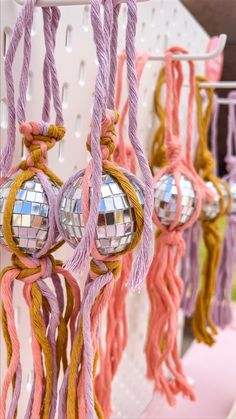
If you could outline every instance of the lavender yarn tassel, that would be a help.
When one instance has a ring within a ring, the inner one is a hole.
[[[137,20],[137,5],[135,0],[127,0],[128,12],[128,20],[126,34],[126,55],[127,65],[128,87],[129,119],[129,125],[128,130],[129,138],[134,149],[143,175],[145,186],[145,191],[144,195],[145,199],[144,210],[144,225],[141,243],[136,257],[131,275],[128,281],[128,287],[135,289],[139,289],[143,282],[151,261],[152,251],[153,232],[152,231],[153,200],[153,180],[150,168],[139,138],[137,136],[137,121],[138,99],[138,87],[135,64],[136,60],[135,51],[135,39]]]
[[[187,317],[191,317],[194,311],[198,288],[199,272],[199,250],[201,235],[201,224],[198,219],[191,227],[184,232],[184,238],[186,245],[186,252],[183,258],[181,268],[181,277],[184,281],[184,291],[181,304],[181,307]]]
[[[228,217],[228,221],[224,240],[220,264],[219,267],[216,284],[216,294],[212,309],[212,317],[215,324],[221,328],[224,328],[231,323],[232,319],[231,297],[232,285],[235,264],[236,250],[236,212],[231,212]],[[235,150],[236,140],[236,127],[235,106],[232,102],[229,106],[227,142],[227,152],[226,161],[228,174],[225,178],[229,185],[236,182],[236,158],[233,154],[233,150]],[[234,91],[229,93],[228,98],[236,100],[236,91]]]

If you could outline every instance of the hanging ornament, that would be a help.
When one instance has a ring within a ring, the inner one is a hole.
[[[207,343],[210,347],[215,341],[215,337],[217,331],[211,317],[211,307],[215,289],[215,284],[220,255],[221,249],[219,229],[219,218],[226,213],[228,209],[224,201],[224,189],[228,190],[226,183],[214,175],[214,160],[212,155],[207,146],[207,133],[213,106],[213,98],[214,96],[213,89],[206,89],[207,106],[203,115],[203,100],[199,83],[206,80],[202,77],[197,77],[196,82],[196,92],[199,138],[196,150],[195,161],[195,166],[197,171],[213,193],[213,200],[203,200],[203,210],[201,219],[203,239],[205,244],[206,250],[203,269],[192,322],[193,331],[197,341]],[[227,196],[231,197],[229,191]],[[230,205],[230,198],[228,202]]]
[[[144,185],[131,173],[115,164],[112,157],[117,144],[116,125],[118,121],[118,115],[114,108],[114,99],[117,53],[117,32],[119,4],[115,4],[110,0],[104,3],[104,20],[101,19],[101,4],[96,0],[91,1],[91,18],[99,65],[95,88],[91,132],[87,140],[87,146],[92,158],[85,169],[76,174],[67,181],[59,193],[57,203],[57,223],[59,231],[68,243],[78,240],[73,256],[66,265],[69,269],[81,271],[90,259],[90,269],[85,286],[77,332],[72,349],[69,367],[61,388],[59,408],[59,417],[84,417],[89,418],[102,417],[103,413],[94,386],[97,372],[99,341],[99,333],[98,329],[100,317],[110,298],[116,281],[120,277],[121,265],[121,256],[136,247],[140,241],[140,246],[131,276],[128,281],[129,287],[138,288],[144,279],[149,264],[152,235],[151,222],[153,207],[152,176],[140,142],[137,137],[137,82],[135,72],[135,35],[137,7],[135,0],[127,0],[128,18],[126,40],[126,47],[129,105],[129,138],[134,149],[144,178]],[[73,226],[80,229],[80,235],[76,231],[65,228],[64,213],[67,197],[72,201],[78,200],[76,205],[69,209],[70,215],[74,215]],[[104,219],[103,224],[99,225],[100,219]],[[111,222],[110,227],[107,223],[110,217]],[[128,218],[124,219],[126,209]],[[81,201],[81,211],[78,202]]]
[[[95,390],[103,412],[106,418],[110,417],[112,411],[111,402],[112,382],[119,366],[124,351],[128,342],[128,328],[126,310],[126,298],[128,291],[127,282],[132,268],[133,256],[132,252],[128,252],[122,258],[122,267],[119,279],[115,284],[107,307],[106,326],[106,338],[104,343],[100,341],[100,345],[99,349],[100,357],[99,361],[100,365],[99,372],[96,378],[95,386]],[[128,100],[126,100],[120,114],[118,125],[118,136],[119,140],[116,148],[114,152],[114,159],[118,165],[123,167],[134,174],[136,173],[137,161],[133,147],[129,142],[125,140],[124,127],[125,120],[128,110]],[[116,90],[116,109],[120,110],[120,105],[122,89],[123,69],[126,59],[126,54],[123,50],[118,58]],[[137,79],[139,83],[144,68],[148,58],[148,54],[142,54],[136,53],[136,67]],[[104,392],[104,387],[107,390]]]
[[[161,140],[161,145],[165,154],[168,164],[158,171],[154,178],[154,204],[155,208],[153,218],[159,229],[156,239],[155,254],[147,278],[147,286],[151,307],[146,345],[145,349],[147,362],[147,377],[155,382],[155,390],[166,395],[169,404],[174,405],[176,394],[181,393],[192,400],[195,398],[193,390],[188,383],[183,370],[177,348],[178,312],[180,305],[183,289],[183,283],[176,271],[180,259],[184,252],[185,244],[181,233],[196,220],[200,212],[203,186],[192,166],[191,159],[192,116],[194,93],[194,64],[189,61],[190,73],[190,91],[188,103],[186,150],[186,158],[182,153],[178,116],[180,94],[183,81],[182,64],[178,61],[172,61],[172,54],[188,52],[181,48],[175,47],[167,51],[165,60],[166,94],[165,141],[165,149],[162,135]]]
[[[113,177],[104,172],[102,176],[101,198],[99,203],[98,222],[95,232],[95,239],[96,247],[100,254],[106,256],[113,255],[117,253],[125,251],[133,241],[137,232],[137,228],[135,219],[134,206],[128,195],[125,191]],[[83,236],[85,227],[82,210],[82,188],[83,176],[80,176],[66,191],[60,206],[60,221],[65,236],[70,244],[75,247],[79,242]],[[144,199],[141,189],[135,183],[131,183],[138,197],[138,202],[140,206],[144,204]],[[93,200],[93,191],[90,185],[89,190],[89,200]]]
[[[22,8],[13,31],[5,59],[5,70],[7,90],[8,119],[7,142],[1,153],[0,163],[3,176],[0,181],[1,211],[0,221],[1,231],[0,245],[12,253],[11,261],[12,265],[3,269],[1,273],[2,326],[7,353],[7,370],[3,378],[1,393],[0,414],[1,418],[12,418],[16,417],[18,401],[21,393],[22,372],[20,346],[14,315],[13,297],[16,280],[23,282],[23,295],[29,310],[33,364],[33,383],[26,407],[25,418],[52,418],[56,416],[58,379],[61,370],[65,371],[67,364],[68,337],[73,342],[76,321],[80,306],[80,290],[74,278],[62,266],[62,262],[54,259],[51,253],[60,247],[63,242],[59,239],[54,216],[55,200],[62,182],[47,166],[47,151],[63,138],[65,132],[63,120],[57,76],[53,54],[56,33],[60,17],[58,8],[43,8],[44,33],[46,50],[44,65],[44,93],[43,122],[25,122],[25,109],[31,51],[31,31],[35,1],[27,0]],[[22,37],[24,38],[24,54],[19,86],[19,97],[16,113],[12,67],[18,45]],[[11,169],[15,145],[15,135],[16,115],[20,128],[20,132],[24,137],[24,142],[29,154],[18,166]],[[51,95],[52,93],[56,116],[56,125],[48,124]],[[65,299],[60,275],[64,278],[66,293]],[[12,397],[9,398],[8,392],[11,384],[13,389]],[[52,288],[47,284],[46,279],[52,282]]]
[[[216,325],[222,328],[224,328],[231,323],[233,317],[232,312],[231,302],[232,284],[234,273],[236,250],[236,244],[235,240],[236,234],[236,207],[235,203],[236,193],[236,159],[234,155],[236,142],[236,129],[235,106],[233,102],[236,96],[235,92],[230,92],[228,98],[232,101],[229,105],[227,143],[227,152],[225,160],[226,162],[227,174],[224,178],[231,193],[231,207],[228,211],[227,223],[220,261],[216,282],[216,293],[212,308],[212,317]],[[217,161],[217,126],[218,120],[219,106],[216,96],[215,105],[215,110],[212,122],[212,134],[212,146],[216,161]]]

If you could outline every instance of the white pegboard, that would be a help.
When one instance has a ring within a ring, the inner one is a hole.
[[[67,131],[66,140],[49,153],[49,164],[53,171],[64,179],[79,169],[83,168],[88,157],[86,150],[85,143],[90,123],[93,93],[97,65],[90,21],[90,6],[61,7],[62,16],[57,38],[56,58],[62,95],[65,124]],[[145,289],[139,294],[131,294],[128,298],[129,326],[129,344],[114,382],[113,395],[114,418],[137,418],[150,400],[152,393],[152,385],[145,380],[145,360],[143,350],[149,309]],[[136,42],[137,50],[154,54],[162,53],[169,45],[180,45],[196,53],[206,50],[208,36],[178,0],[153,0],[138,5],[138,24]],[[40,119],[43,93],[42,66],[44,51],[41,10],[36,8],[32,34],[32,57],[30,71],[30,83],[27,96],[27,119]],[[161,63],[148,62],[141,80],[138,120],[138,132],[147,153],[156,127],[156,118],[153,112],[153,94],[158,73]],[[21,341],[23,373],[22,393],[17,417],[23,417],[25,401],[29,394],[32,377],[32,367],[28,315],[22,303],[21,285],[17,284],[14,297],[18,322],[18,329]],[[1,90],[0,94],[1,112],[0,118],[1,132],[0,144],[4,144],[6,137],[6,123],[7,119],[4,78],[3,74],[4,52],[8,44],[10,34],[20,8],[14,0],[0,0],[1,10]],[[122,4],[119,21],[119,50],[123,49],[124,45],[127,11],[126,6]],[[14,74],[18,84],[22,50],[18,51],[14,66]],[[21,139],[18,135],[15,162],[22,157]],[[186,103],[183,96],[183,105],[181,109],[181,126],[185,127]],[[5,354],[2,341],[1,362],[1,378],[5,367]],[[65,245],[60,253],[64,260],[72,251]],[[1,268],[7,263],[7,255],[0,253]],[[196,71],[202,74],[204,70],[203,63],[197,62]]]

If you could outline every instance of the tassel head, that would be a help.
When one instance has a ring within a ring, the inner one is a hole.
[[[49,212],[51,211],[47,196],[39,179],[36,175],[22,183],[16,195],[14,197],[14,184],[18,177],[11,176],[0,188],[0,242],[4,245],[8,245],[7,233],[4,227],[4,217],[8,216],[8,224],[10,222],[12,237],[17,246],[22,252],[30,255],[34,255],[43,248],[47,241],[49,229]],[[60,188],[48,178],[51,189],[56,195]],[[13,201],[13,207],[12,211],[8,211],[9,205],[9,201]],[[55,242],[58,235],[58,232],[55,232]]]
[[[102,178],[101,195],[99,206],[97,225],[95,233],[95,241],[96,247],[100,254],[106,256],[124,252],[130,245],[136,233],[136,225],[133,204],[126,193],[119,184],[117,180],[107,173],[103,172]],[[83,215],[82,194],[83,196],[83,175],[81,175],[70,187],[66,189],[61,199],[59,208],[60,224],[63,230],[63,236],[72,247],[76,247],[83,236],[85,228],[85,221]],[[132,185],[136,193],[139,203],[143,208],[144,202],[143,192],[133,180]],[[90,181],[89,188],[89,202],[93,197],[93,192]]]
[[[167,227],[171,226],[175,219],[176,215],[178,196],[178,192],[174,176],[170,173],[166,173],[159,178],[154,187],[154,203],[155,211],[156,215],[162,224]],[[181,175],[180,177],[179,186],[182,197],[181,200],[181,205],[179,217],[177,224],[178,227],[186,223],[191,217],[196,207],[196,193],[192,184],[191,180],[186,177],[186,175]]]

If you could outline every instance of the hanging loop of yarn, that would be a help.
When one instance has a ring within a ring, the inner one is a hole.
[[[232,283],[233,281],[235,261],[235,249],[236,245],[235,241],[236,233],[236,218],[233,199],[232,197],[232,207],[229,211],[224,239],[219,267],[216,282],[216,293],[212,308],[212,317],[215,324],[221,328],[224,328],[231,323],[233,316],[231,304]],[[227,145],[227,151],[225,159],[228,173],[224,178],[228,185],[232,195],[233,193],[233,185],[235,185],[236,179],[236,158],[234,154],[235,152],[236,127],[235,106],[233,103],[229,103],[228,120]],[[216,116],[215,121],[215,132],[214,141],[217,142],[217,126],[218,120]],[[228,97],[230,100],[234,100],[236,96],[235,91],[229,93]]]
[[[147,278],[147,286],[151,307],[145,350],[147,362],[147,377],[155,382],[155,390],[166,395],[169,404],[174,405],[176,394],[181,393],[192,400],[196,399],[193,390],[189,385],[183,370],[178,352],[177,338],[178,322],[178,312],[183,292],[183,283],[176,271],[179,262],[185,250],[185,243],[182,237],[182,232],[194,223],[199,216],[203,191],[202,184],[192,166],[190,156],[191,152],[192,122],[192,116],[194,93],[194,65],[190,67],[191,92],[189,96],[189,102],[187,120],[186,153],[186,158],[182,152],[180,140],[179,117],[179,105],[180,91],[183,79],[180,63],[172,61],[172,54],[182,52],[177,46],[166,52],[165,78],[167,87],[166,96],[165,139],[165,154],[168,164],[159,171],[154,178],[155,183],[165,174],[173,175],[178,193],[176,215],[169,227],[162,224],[154,210],[153,219],[159,229],[156,239],[156,244],[154,256]],[[179,182],[181,174],[190,180],[196,195],[196,206],[190,218],[185,224],[179,225],[182,195]],[[159,136],[161,147],[163,143],[163,137]],[[160,84],[165,82],[162,78]]]
[[[31,48],[31,31],[33,19],[34,1],[27,0],[21,10],[14,29],[6,55],[5,66],[6,82],[7,86],[8,120],[7,144],[1,155],[2,168],[5,175],[1,182],[1,188],[11,175],[15,175],[6,200],[3,216],[3,234],[7,246],[3,245],[5,249],[12,252],[12,265],[4,269],[1,273],[2,327],[7,350],[7,370],[3,379],[0,402],[0,416],[9,419],[17,416],[17,405],[21,393],[22,371],[20,356],[20,344],[15,319],[13,301],[14,285],[17,280],[21,280],[23,284],[23,296],[29,310],[31,334],[31,342],[33,361],[33,383],[26,408],[25,418],[54,418],[56,413],[58,385],[58,379],[61,369],[66,370],[68,362],[67,355],[67,349],[74,339],[75,326],[80,307],[80,290],[74,278],[62,266],[62,262],[54,259],[51,253],[60,247],[61,241],[56,242],[57,233],[54,219],[55,193],[49,180],[59,186],[63,183],[47,166],[47,153],[64,135],[63,120],[61,112],[59,89],[53,90],[53,96],[56,100],[58,105],[56,109],[58,125],[51,125],[47,122],[26,122],[25,113],[26,96]],[[32,256],[18,247],[17,243],[14,239],[11,223],[12,215],[17,195],[22,185],[34,176],[38,178],[49,205],[47,238],[43,247]],[[46,42],[46,55],[50,56],[50,62],[46,59],[50,76],[45,94],[48,112],[50,108],[50,91],[57,77],[53,55],[49,52],[51,47],[55,46],[55,37],[60,15],[58,8],[45,8],[43,12],[45,19],[44,33]],[[20,133],[24,135],[24,142],[29,151],[29,157],[8,173],[14,153],[15,139],[15,122],[16,114],[20,127]],[[19,42],[24,33],[24,55],[19,87],[19,97],[16,113],[14,94],[14,81],[12,75],[12,65]],[[13,390],[7,412],[7,404],[9,388],[11,384]],[[5,162],[5,154],[7,149],[9,161]],[[63,289],[61,277],[65,283],[65,297]],[[52,282],[53,288],[47,285],[47,281]]]
[[[214,219],[207,220],[201,217],[203,239],[205,244],[206,250],[203,269],[201,276],[201,281],[196,301],[195,309],[192,321],[193,332],[197,340],[210,346],[214,344],[217,331],[212,319],[211,314],[212,301],[215,291],[215,284],[221,249],[219,229],[219,218],[224,215],[228,208],[224,201],[221,183],[225,188],[225,182],[221,181],[218,177],[214,175],[215,165],[213,157],[208,147],[207,137],[210,120],[212,114],[214,93],[212,89],[206,89],[207,105],[205,109],[205,113],[203,113],[203,100],[199,83],[206,80],[202,77],[196,77],[196,93],[197,111],[199,135],[199,139],[196,150],[195,161],[195,167],[197,171],[201,176],[204,181],[211,181],[220,197],[220,210]]]

